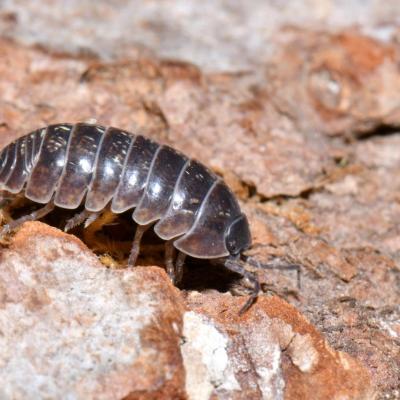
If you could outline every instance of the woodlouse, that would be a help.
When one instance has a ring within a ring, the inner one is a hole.
[[[21,193],[31,201],[46,205],[37,211],[17,219],[4,226],[0,236],[16,228],[26,221],[40,218],[51,212],[54,208],[75,209],[84,204],[84,210],[76,215],[67,223],[66,230],[83,222],[90,223],[107,207],[117,214],[134,208],[132,218],[137,224],[135,236],[127,265],[134,266],[139,252],[141,237],[146,230],[153,225],[155,233],[166,242],[165,249],[167,272],[175,284],[180,280],[185,256],[206,259],[221,259],[227,268],[242,275],[253,288],[252,293],[243,309],[247,309],[258,295],[259,283],[255,275],[245,270],[240,261],[241,253],[252,245],[247,217],[241,212],[238,202],[223,180],[203,165],[168,146],[159,144],[141,135],[134,135],[120,129],[84,123],[72,124],[62,123],[39,129],[16,140],[4,148],[0,154],[0,188],[15,195]],[[174,261],[174,249],[180,251]]]

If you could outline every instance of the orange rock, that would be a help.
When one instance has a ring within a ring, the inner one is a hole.
[[[312,325],[294,308],[278,297],[262,298],[241,318],[237,315],[244,300],[220,294],[210,295],[193,295],[188,297],[189,316],[185,315],[183,322],[191,324],[195,321],[206,326],[205,331],[220,335],[225,339],[219,341],[225,352],[225,374],[230,376],[231,388],[229,398],[236,399],[248,398],[323,399],[339,398],[370,399],[374,397],[374,391],[369,374],[363,366],[345,353],[334,351]],[[212,381],[211,373],[216,371],[206,361],[207,347],[210,343],[198,336],[198,331],[194,328],[188,332],[189,338],[183,348],[185,367],[188,360],[192,361],[194,354],[202,355],[203,369],[208,370],[208,375],[203,371],[205,379]],[[193,371],[194,377],[186,375],[186,387],[189,392],[196,392],[198,374]],[[222,396],[223,389],[217,386],[212,389],[210,384],[210,395]],[[203,347],[195,344],[204,340]],[[201,364],[195,371],[201,371]],[[188,388],[188,383],[194,386]]]

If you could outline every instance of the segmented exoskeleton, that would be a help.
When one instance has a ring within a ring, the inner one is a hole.
[[[108,206],[113,213],[119,214],[133,208],[132,219],[138,223],[128,265],[134,266],[139,252],[141,236],[153,224],[155,233],[166,242],[166,262],[169,275],[175,284],[181,277],[185,255],[205,259],[223,259],[225,266],[245,277],[252,285],[254,289],[246,308],[252,303],[259,291],[259,281],[239,263],[240,254],[250,246],[251,239],[247,218],[242,212],[235,197],[222,180],[202,164],[189,158],[166,145],[159,144],[141,135],[134,135],[116,128],[83,123],[73,124],[63,123],[49,126],[35,131],[14,141],[0,152],[0,188],[13,194],[23,193],[26,198],[46,206],[30,214],[15,220],[3,227],[2,235],[28,220],[34,220],[42,217],[57,207],[75,209],[84,204],[84,211],[79,213],[67,223],[67,229],[88,220],[92,221]],[[179,251],[177,258],[173,259],[174,248]]]

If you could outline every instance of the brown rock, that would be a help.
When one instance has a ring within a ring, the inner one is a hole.
[[[330,348],[319,333],[291,306],[277,297],[263,298],[241,318],[238,313],[245,299],[235,298],[227,294],[188,294],[186,311],[178,290],[173,287],[164,272],[156,267],[136,268],[132,270],[110,270],[103,267],[78,239],[40,223],[27,223],[17,234],[9,250],[3,250],[0,274],[0,319],[1,323],[0,370],[1,393],[3,398],[62,397],[108,399],[176,399],[180,398],[201,399],[217,398],[244,399],[310,398],[319,399],[334,398],[369,399],[374,396],[368,372],[355,359]]]
[[[184,375],[179,345],[182,326],[182,313],[184,308],[178,292],[157,268],[138,268],[132,271],[106,270],[78,239],[40,223],[27,223],[14,239],[11,249],[2,251],[0,274],[0,380],[1,384],[0,397],[18,399],[29,398],[128,399],[185,398],[183,387]]]
[[[370,132],[382,125],[399,125],[400,115],[400,99],[398,94],[400,85],[398,61],[399,54],[395,45],[378,41],[355,31],[346,31],[335,34],[324,32],[298,30],[281,32],[286,41],[278,51],[267,70],[271,98],[281,112],[289,114],[297,126],[304,131],[315,131],[339,135]]]

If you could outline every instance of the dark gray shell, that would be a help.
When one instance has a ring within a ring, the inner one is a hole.
[[[161,239],[174,240],[174,246],[184,253],[197,258],[216,258],[228,256],[229,252],[226,246],[226,233],[232,223],[242,215],[238,202],[224,182],[199,162],[190,159],[168,146],[159,144],[141,135],[134,135],[119,129],[89,124],[56,124],[33,132],[11,143],[0,152],[0,188],[15,194],[23,191],[26,197],[35,202],[45,204],[52,200],[56,206],[72,210],[84,203],[86,209],[94,212],[101,211],[109,204],[113,213],[121,213],[133,208],[133,220],[140,225],[155,223],[154,230]],[[250,232],[245,228],[240,241],[250,244]]]

